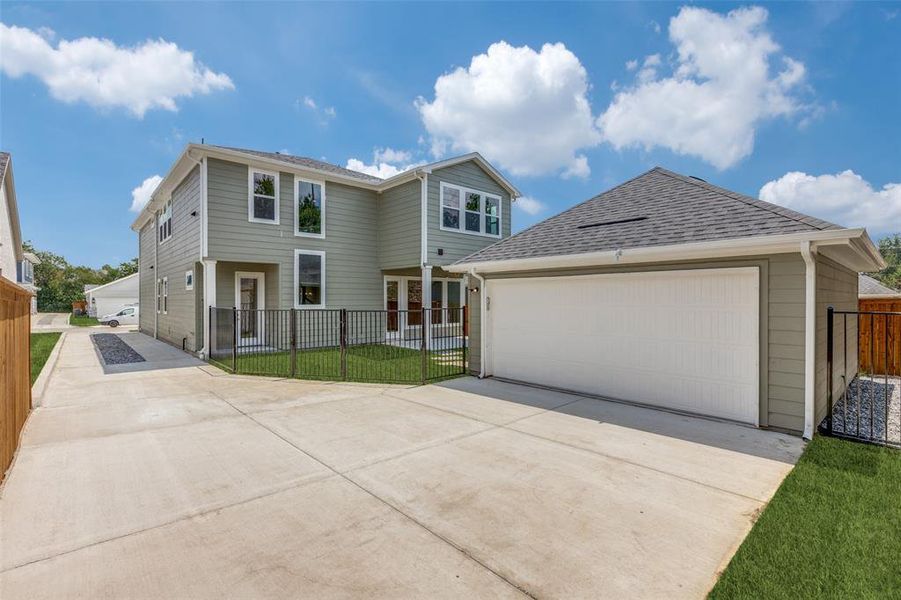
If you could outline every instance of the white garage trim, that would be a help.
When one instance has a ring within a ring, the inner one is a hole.
[[[493,279],[486,281],[488,319],[482,320],[486,347],[486,374],[631,402],[758,425],[760,416],[760,277],[758,267],[741,267],[631,272],[625,273]]]

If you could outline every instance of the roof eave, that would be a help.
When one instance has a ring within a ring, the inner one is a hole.
[[[16,196],[12,164],[12,157],[10,153],[8,157],[7,167],[0,185],[7,185],[7,202],[14,248],[15,259],[20,262],[24,257],[22,242],[21,228]],[[8,179],[8,186],[6,183]]]
[[[851,229],[840,229],[767,236],[761,236],[670,245],[608,250],[597,252],[501,260],[464,262],[444,267],[448,271],[458,273],[473,271],[484,273],[514,272],[660,262],[667,262],[800,252],[800,243],[808,241],[814,242],[824,255],[857,271],[876,270],[883,268],[884,262],[863,228]]]

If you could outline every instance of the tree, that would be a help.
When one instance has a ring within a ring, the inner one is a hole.
[[[101,285],[137,272],[138,266],[138,258],[121,263],[117,268],[106,264],[98,270],[85,266],[72,266],[63,256],[47,251],[38,250],[29,242],[24,242],[23,250],[34,253],[42,262],[34,267],[34,283],[39,289],[37,293],[38,310],[44,312],[69,312],[74,301],[84,300],[84,285],[88,284]]]
[[[894,289],[901,289],[901,233],[896,233],[879,241],[879,249],[880,253],[885,260],[888,266],[884,269],[872,275],[885,285]]]

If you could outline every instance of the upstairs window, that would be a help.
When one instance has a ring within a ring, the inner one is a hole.
[[[279,224],[279,177],[277,173],[259,170],[251,167],[249,171],[249,184],[248,215],[249,221],[262,223]]]
[[[296,209],[295,230],[295,235],[311,237],[324,237],[325,195],[325,189],[324,182],[295,178],[295,205]]]
[[[441,210],[440,223],[441,229],[477,235],[496,237],[501,237],[501,197],[445,183],[441,183],[440,197]]]
[[[158,235],[159,243],[161,244],[170,238],[172,234],[172,200],[170,199],[164,206],[162,210],[158,212]]]

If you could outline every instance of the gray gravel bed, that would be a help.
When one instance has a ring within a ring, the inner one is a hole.
[[[105,364],[109,365],[145,362],[145,358],[138,353],[117,335],[108,333],[91,334],[92,340],[100,354]]]
[[[851,383],[846,394],[833,407],[833,432],[880,441],[884,441],[896,445],[901,444],[901,377],[889,376],[887,382],[884,376],[872,376],[858,375]],[[886,396],[888,399],[887,426],[888,434],[886,438]],[[844,421],[847,414],[847,427]]]

